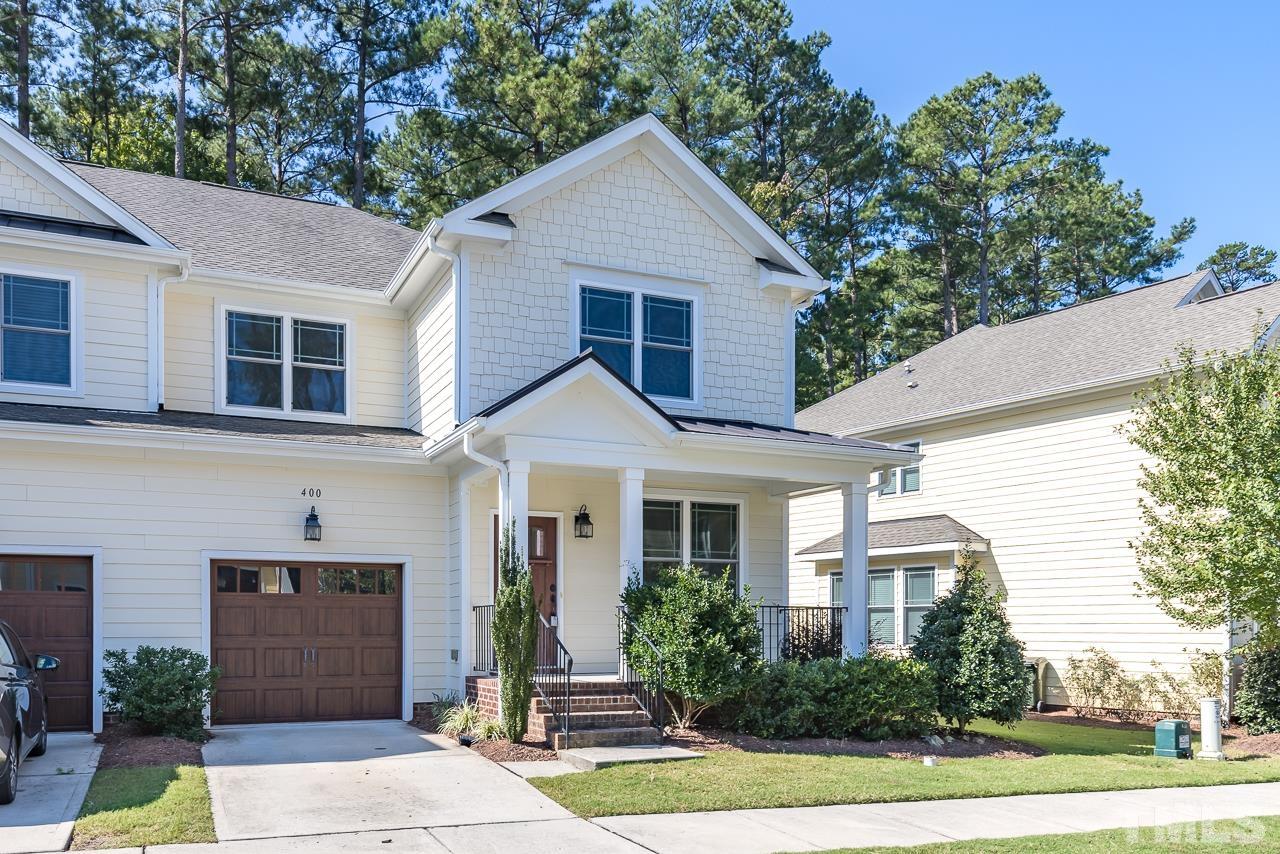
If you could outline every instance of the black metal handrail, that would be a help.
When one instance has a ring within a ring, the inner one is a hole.
[[[537,692],[547,706],[564,735],[564,747],[570,747],[570,722],[573,657],[559,638],[556,630],[540,612],[533,682]]]
[[[473,672],[480,673],[497,673],[497,662],[493,642],[492,626],[494,613],[494,604],[486,605],[473,605],[472,610],[475,622],[472,667]]]
[[[788,660],[805,661],[823,658],[840,658],[843,653],[843,619],[847,608],[843,606],[794,606],[761,604],[758,608],[758,623],[761,635],[761,656],[766,661]]]
[[[620,605],[617,609],[618,617],[619,678],[649,715],[661,738],[665,729],[665,695],[662,656],[657,646],[637,625],[625,607]],[[656,679],[647,680],[632,666],[627,654],[628,647],[637,640],[644,644],[656,665]]]

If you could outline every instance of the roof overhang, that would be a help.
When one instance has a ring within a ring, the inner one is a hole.
[[[22,171],[31,176],[90,221],[101,225],[118,227],[131,234],[153,249],[177,250],[172,244],[122,207],[21,134],[7,122],[0,120],[0,151]]]
[[[874,558],[936,554],[962,551],[966,548],[976,553],[986,553],[989,549],[986,541],[970,542],[947,541],[943,542],[919,544],[906,546],[894,546],[868,549],[868,557]],[[843,553],[838,551],[812,552],[802,551],[797,553],[797,557],[807,562],[843,561]]]

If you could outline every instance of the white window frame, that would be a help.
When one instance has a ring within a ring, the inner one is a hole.
[[[659,405],[676,409],[695,410],[703,408],[703,288],[692,284],[613,273],[609,274],[594,272],[593,274],[575,275],[571,286],[570,313],[571,330],[576,354],[583,350],[581,328],[581,301],[583,288],[593,288],[631,294],[632,328],[632,385],[643,392],[643,337],[644,333],[643,300],[645,295],[691,302],[691,397],[684,398],[656,395],[645,395]]]
[[[737,590],[740,596],[749,583],[748,540],[749,526],[748,521],[748,496],[740,493],[692,492],[680,490],[644,490],[642,500],[648,500],[680,502],[681,546],[680,563],[685,564],[691,563],[692,542],[691,503],[709,503],[738,506],[738,557]]]
[[[351,424],[355,423],[356,398],[355,365],[356,346],[354,321],[351,317],[326,315],[263,305],[222,303],[218,301],[215,312],[215,389],[214,412],[222,414],[291,420]],[[280,409],[227,404],[227,317],[232,312],[272,316],[281,318],[281,341],[282,405]],[[341,414],[297,410],[292,409],[293,325],[294,320],[340,324],[344,325],[344,397],[347,411]]]
[[[84,396],[83,382],[84,368],[84,318],[83,292],[80,276],[69,270],[55,268],[18,265],[6,263],[0,266],[0,275],[15,275],[68,283],[70,385],[62,385],[0,380],[0,393],[39,396],[70,397],[80,398]]]
[[[843,587],[844,575],[843,570],[836,570],[828,573],[828,580],[827,601],[828,607],[846,607],[846,603],[843,600]],[[835,583],[839,578],[842,588],[841,602],[837,603],[835,599],[834,591]]]
[[[917,496],[923,494],[924,490],[922,460],[910,465],[897,467],[888,471],[888,477],[892,478],[893,491],[880,491],[877,485],[876,495],[880,498],[894,498],[908,496]],[[907,468],[917,468],[919,483],[918,488],[908,492],[903,491],[904,479],[904,473]],[[895,443],[903,445],[915,445],[917,454],[923,451],[923,440],[918,438],[914,438]]]
[[[906,602],[906,572],[916,570],[930,570],[933,574],[933,596],[931,602],[936,601],[939,591],[939,567],[937,563],[925,562],[900,563],[892,566],[877,566],[869,567],[868,572],[892,572],[893,583],[894,635],[894,647],[902,649],[909,648],[913,645],[907,635],[906,613],[908,608],[921,608],[925,607],[914,605],[908,606]],[[867,607],[869,617],[871,607],[869,603]]]

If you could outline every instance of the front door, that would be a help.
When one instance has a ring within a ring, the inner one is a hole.
[[[552,626],[557,625],[558,588],[557,583],[558,519],[553,517],[529,515],[526,552],[527,562],[532,575],[533,592],[542,614]],[[494,555],[493,580],[495,592],[498,585],[498,567],[497,563],[499,539],[498,518],[494,517]]]

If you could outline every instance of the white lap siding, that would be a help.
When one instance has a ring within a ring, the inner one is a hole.
[[[1131,397],[1127,392],[929,430],[907,429],[900,435],[876,436],[887,441],[923,440],[922,490],[917,494],[871,498],[870,521],[944,513],[989,539],[991,551],[981,560],[991,580],[1007,593],[1007,610],[1016,634],[1026,645],[1028,655],[1048,658],[1049,702],[1063,703],[1066,699],[1061,683],[1070,657],[1093,645],[1109,651],[1134,675],[1152,670],[1152,660],[1175,672],[1185,672],[1189,651],[1224,649],[1226,630],[1195,631],[1180,626],[1137,590],[1138,570],[1129,542],[1140,535],[1138,476],[1144,456],[1116,430],[1130,418]],[[839,494],[825,493],[792,500],[790,578],[793,603],[817,604],[826,593],[812,563],[794,553],[839,530]]]
[[[411,556],[413,563],[413,699],[420,703],[449,688],[447,670],[451,614],[446,611],[447,527],[447,480],[360,463],[327,463],[298,458],[243,457],[173,450],[63,445],[6,440],[0,459],[0,549],[29,546],[101,549],[103,574],[101,624],[104,647],[132,649],[139,644],[180,645],[198,649],[201,644],[202,551],[248,552],[270,558],[272,553],[313,554],[320,560],[331,554]],[[324,528],[321,543],[305,543],[302,537],[303,518],[314,503]],[[320,498],[303,497],[302,490],[319,489]]]

